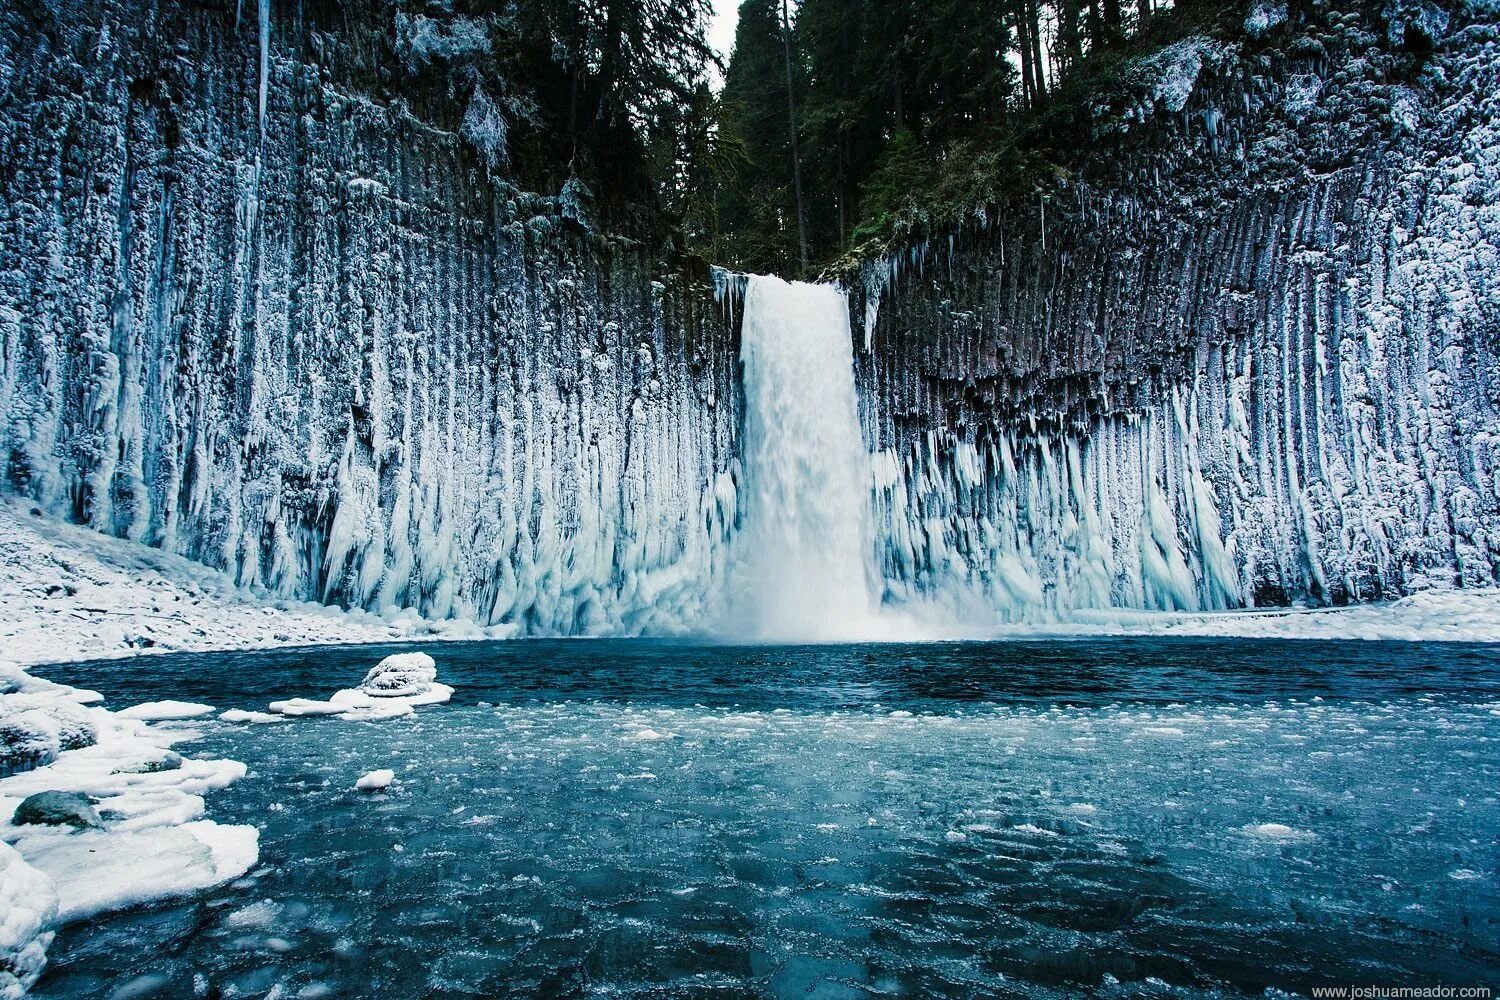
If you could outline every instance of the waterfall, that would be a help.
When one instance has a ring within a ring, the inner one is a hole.
[[[871,551],[869,463],[858,420],[849,317],[845,295],[835,287],[750,277],[744,299],[741,349],[745,406],[744,446],[745,492],[744,520],[734,581],[735,633],[775,639],[824,640],[866,633],[875,613]]]

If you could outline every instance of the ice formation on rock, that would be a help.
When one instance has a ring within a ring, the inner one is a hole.
[[[857,354],[862,419],[874,458],[878,558],[887,601],[931,603],[971,619],[1036,620],[1103,607],[1176,610],[1376,600],[1433,587],[1490,587],[1500,578],[1500,426],[1493,347],[1500,324],[1500,234],[1493,207],[1500,194],[1500,50],[1492,14],[1468,4],[1449,21],[1428,66],[1413,71],[1402,52],[1383,50],[1383,20],[1352,11],[1294,28],[1267,17],[1265,48],[1238,54],[1188,43],[1137,68],[1113,115],[1096,123],[1101,136],[1128,134],[1129,156],[1094,156],[1043,202],[1009,204],[943,238],[914,243],[868,267],[852,302],[870,348]]]
[[[0,10],[3,241],[0,245],[0,484],[48,513],[196,559],[275,596],[543,634],[679,632],[725,622],[731,553],[764,578],[774,547],[814,523],[829,551],[868,506],[870,540],[862,560],[841,557],[844,594],[930,608],[965,621],[1035,621],[1103,607],[1191,610],[1388,598],[1434,586],[1492,586],[1500,574],[1495,332],[1499,325],[1500,58],[1492,4],[1337,3],[1285,17],[1281,3],[1257,3],[1247,34],[1231,42],[1196,36],[1121,68],[1118,92],[1101,93],[1086,161],[1043,191],[978,211],[966,225],[896,249],[852,282],[857,410],[870,460],[868,500],[818,500],[849,520],[823,521],[798,488],[774,501],[748,487],[740,464],[771,439],[742,394],[770,384],[738,361],[747,300],[774,286],[715,271],[713,291],[638,246],[597,233],[586,190],[528,196],[495,183],[465,140],[363,90],[360,55],[394,41],[390,18],[325,33],[298,7],[258,3],[253,33],[219,9],[187,17],[181,5],[57,0],[55,44],[37,45],[21,11]],[[405,56],[430,69],[472,56],[480,25],[440,37],[408,22]],[[842,445],[804,484],[847,493]],[[845,434],[841,390],[807,434]],[[804,304],[849,336],[822,294]]]
[[[46,962],[46,952],[55,934],[52,928],[57,912],[57,893],[50,879],[26,863],[19,853],[8,844],[0,841],[0,1000],[20,1000],[39,976]]]
[[[268,707],[273,716],[250,712],[240,712],[224,721],[245,722],[271,722],[275,717],[336,716],[347,721],[380,721],[412,715],[416,707],[449,702],[454,692],[451,686],[436,682],[437,671],[434,660],[427,653],[399,653],[387,657],[370,670],[358,687],[338,690],[325,701],[301,697],[272,701]]]
[[[0,729],[0,841],[0,998],[20,998],[40,972],[55,924],[153,900],[189,894],[240,877],[258,860],[258,833],[254,827],[222,825],[203,819],[204,793],[228,785],[246,773],[237,761],[187,759],[169,749],[191,733],[152,725],[93,705],[99,695],[36,678],[10,663],[0,662],[0,722],[29,721],[43,740],[42,753],[28,753],[24,729]],[[189,707],[178,701],[144,706],[143,717],[181,719]]]
[[[583,234],[554,199],[492,186],[461,139],[361,90],[363,52],[380,50],[394,28],[388,11],[327,32],[312,11],[260,1],[237,32],[233,9],[66,0],[54,6],[55,44],[39,44],[22,8],[0,10],[4,232],[0,245],[0,463],[5,490],[23,493],[48,512],[197,559],[281,597],[511,625],[530,633],[672,632],[703,619],[734,510],[720,481],[733,463],[737,386],[728,331],[685,276],[660,274],[651,254],[631,243]],[[453,58],[477,31],[458,38],[409,37],[413,58]]]

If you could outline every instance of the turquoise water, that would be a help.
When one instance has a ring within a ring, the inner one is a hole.
[[[131,911],[63,930],[37,997],[161,996],[844,997],[897,996],[1238,995],[1352,984],[1500,984],[1500,649],[1466,645],[1127,639],[1118,641],[787,647],[600,641],[432,645],[442,679],[459,689],[453,703],[382,724],[313,719],[253,728],[206,722],[186,752],[245,760],[252,774],[209,800],[211,818],[262,827],[262,861],[245,880],[195,899]],[[369,648],[181,656],[49,668],[48,677],[105,691],[114,706],[165,696],[246,709],[352,684],[389,649]],[[360,773],[383,766],[397,771],[398,786],[378,797],[351,790]]]

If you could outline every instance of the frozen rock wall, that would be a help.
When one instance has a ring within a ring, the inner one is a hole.
[[[1492,586],[1500,573],[1500,126],[1500,14],[1491,4],[1256,4],[1239,39],[1192,38],[1131,66],[1095,106],[1091,142],[1067,178],[867,268],[853,298],[867,350],[857,356],[866,432],[876,456],[876,508],[887,601],[927,601],[982,617],[1028,618],[1100,607],[1207,609],[1303,600],[1328,604],[1390,596],[1430,586]]]
[[[525,195],[489,177],[482,152],[375,83],[389,76],[395,7],[364,4],[22,0],[0,6],[0,462],[4,488],[78,523],[190,556],[277,595],[512,624],[529,633],[672,631],[702,618],[714,598],[720,552],[737,508],[732,473],[738,394],[734,344],[710,296],[682,274],[663,274],[650,253],[565,220],[556,199]]]

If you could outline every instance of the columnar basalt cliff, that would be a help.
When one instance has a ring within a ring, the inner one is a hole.
[[[1486,4],[1257,4],[1239,40],[1189,39],[1129,65],[1113,91],[1097,98],[1088,146],[1073,157],[1071,173],[944,236],[912,244],[865,271],[853,297],[867,347],[857,355],[867,437],[876,457],[877,544],[888,600],[925,601],[1019,618],[1098,607],[1219,608],[1302,600],[1337,603],[1395,595],[1426,586],[1492,586],[1500,572],[1500,412],[1500,18]]]
[[[4,487],[58,516],[194,557],[275,594],[513,626],[527,633],[666,632],[719,624],[740,503],[742,408],[736,325],[744,284],[720,273],[718,294],[650,242],[603,236],[573,195],[529,195],[504,179],[481,93],[459,94],[403,64],[400,14],[382,3],[341,7],[27,0],[0,10],[0,453]],[[1427,586],[1492,585],[1500,572],[1500,384],[1500,15],[1481,2],[1261,3],[1234,37],[1194,36],[1131,62],[1092,97],[1087,124],[1057,175],[962,225],[866,266],[852,294],[862,424],[873,456],[874,556],[887,603],[926,604],[971,620],[1040,618],[1105,607],[1190,609],[1375,599]],[[438,54],[464,41],[436,35]]]
[[[594,235],[568,200],[527,195],[488,175],[482,141],[373,85],[397,27],[390,5],[348,6],[23,0],[0,9],[0,361],[0,454],[5,489],[27,495],[49,512],[229,569],[243,583],[288,596],[505,623],[533,632],[667,631],[704,616],[736,505],[730,472],[738,420],[734,345],[710,295],[633,242]]]

